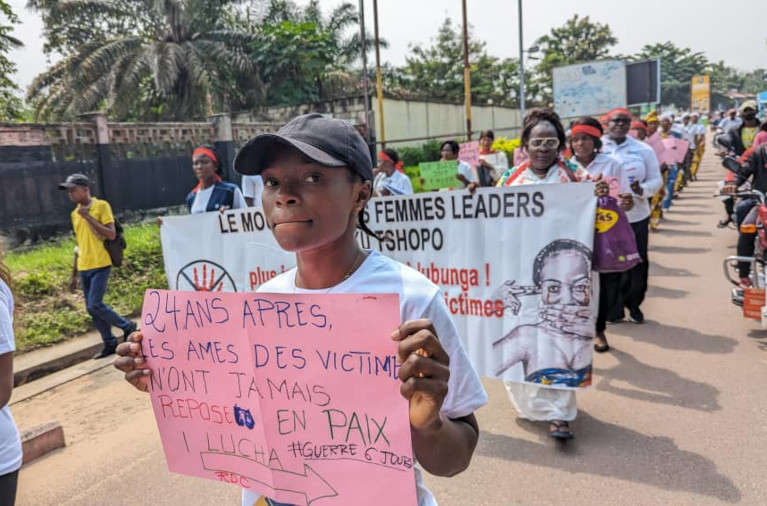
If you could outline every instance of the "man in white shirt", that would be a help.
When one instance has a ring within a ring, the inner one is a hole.
[[[261,199],[264,186],[263,181],[260,175],[243,175],[241,184],[243,196],[248,207],[261,207]]]
[[[650,146],[627,135],[631,124],[631,115],[626,109],[617,109],[608,114],[607,134],[602,139],[603,145],[602,152],[620,159],[623,164],[623,168],[628,177],[633,195],[634,207],[626,212],[635,234],[638,250],[643,262],[625,273],[624,290],[609,312],[607,321],[621,321],[624,317],[624,306],[629,309],[631,321],[641,324],[645,319],[640,307],[644,299],[647,288],[648,271],[648,248],[650,211],[650,201],[660,189],[663,183],[658,160],[653,150]]]
[[[737,110],[733,108],[728,111],[728,116],[721,121],[718,126],[720,128],[725,132],[733,128],[737,128],[741,126],[742,122],[741,118],[737,117]]]

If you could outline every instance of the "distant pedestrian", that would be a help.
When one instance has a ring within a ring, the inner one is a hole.
[[[70,200],[77,205],[70,215],[76,239],[76,244],[73,269],[70,281],[70,290],[76,290],[79,275],[85,297],[86,307],[104,343],[102,351],[95,355],[93,359],[104,358],[116,352],[117,338],[112,334],[111,327],[115,326],[122,330],[125,338],[137,328],[136,324],[118,314],[103,301],[112,264],[110,256],[104,245],[104,239],[114,240],[116,236],[115,221],[110,204],[106,201],[92,196],[90,190],[91,183],[87,176],[76,173],[68,176],[65,182],[59,184],[59,188],[68,191]]]
[[[13,388],[13,361],[15,346],[13,327],[14,301],[10,287],[12,283],[9,268],[2,262],[2,249],[0,246],[0,506],[13,506],[15,502],[19,469],[22,463],[22,447],[19,433],[8,406]]]
[[[224,211],[230,209],[240,209],[248,206],[239,188],[233,183],[224,182],[221,177],[221,157],[216,148],[210,145],[203,145],[194,150],[192,158],[193,170],[199,182],[186,198],[186,202],[191,214],[215,211]]]

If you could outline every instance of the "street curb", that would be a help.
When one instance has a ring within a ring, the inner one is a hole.
[[[23,456],[22,465],[25,465],[55,450],[65,446],[65,442],[63,429],[58,421],[51,421],[22,431],[21,436]]]
[[[22,369],[14,372],[14,387],[22,385],[90,359],[103,348],[103,343],[99,342],[83,347],[68,354],[61,356],[49,361],[33,365],[25,369]]]

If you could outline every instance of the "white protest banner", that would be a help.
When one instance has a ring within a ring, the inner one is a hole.
[[[373,199],[367,206],[367,221],[381,241],[358,232],[359,243],[415,268],[442,288],[441,292],[475,367],[482,375],[532,383],[553,388],[577,388],[591,383],[592,344],[598,300],[590,268],[596,208],[593,183],[481,188],[473,196],[465,191],[441,192]],[[290,255],[281,251],[263,222],[262,211],[253,209],[165,219],[162,232],[166,270],[171,289],[233,290],[252,291],[265,281],[296,264]]]

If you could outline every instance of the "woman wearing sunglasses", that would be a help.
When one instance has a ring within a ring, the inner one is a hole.
[[[569,166],[559,157],[561,151],[565,148],[566,136],[558,116],[549,109],[533,109],[525,116],[521,138],[522,144],[528,155],[528,160],[523,163],[504,172],[496,185],[499,187],[526,184],[559,183],[578,181],[585,181],[588,177],[588,172],[582,168]]]
[[[518,167],[505,171],[497,186],[507,186],[577,182],[589,180],[589,172],[580,166],[567,164],[561,160],[560,153],[565,147],[565,131],[557,114],[550,109],[532,109],[525,116],[521,138],[523,144],[530,158]],[[549,434],[556,439],[566,440],[574,437],[568,423],[576,418],[577,410],[574,390],[562,390],[546,388],[527,383],[519,383],[504,381],[505,385],[512,403],[521,418],[537,421],[549,421]],[[609,185],[599,176],[595,190],[597,196],[609,195]]]

